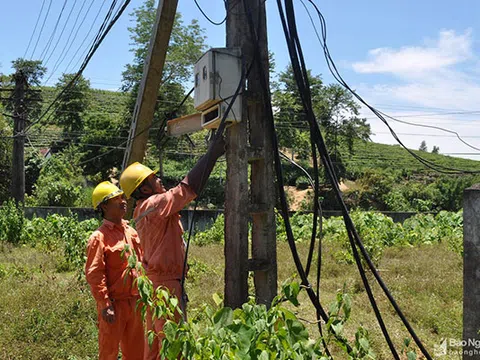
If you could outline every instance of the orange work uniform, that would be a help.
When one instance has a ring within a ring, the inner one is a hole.
[[[182,237],[183,233],[183,228],[180,221],[179,211],[196,197],[195,192],[186,184],[182,182],[175,187],[161,194],[155,194],[147,198],[137,201],[134,217],[142,248],[144,254],[143,263],[147,276],[152,282],[155,289],[162,285],[167,288],[182,302],[183,298],[181,282],[185,256],[185,245]],[[164,319],[157,320],[152,324],[151,316],[147,316],[147,330],[154,330],[158,335],[151,346],[145,341],[145,359],[153,360],[158,358],[161,342]],[[180,317],[177,313],[177,322]],[[185,311],[185,305],[182,310]]]
[[[102,224],[90,237],[87,247],[87,260],[85,270],[87,281],[91,288],[92,293],[97,303],[99,335],[99,360],[117,360],[120,345],[124,360],[143,360],[144,348],[144,332],[140,308],[136,309],[136,303],[139,298],[137,288],[133,282],[137,275],[135,270],[131,271],[127,268],[129,251],[122,256],[126,244],[130,245],[130,252],[135,251],[137,257],[141,262],[142,254],[137,233],[125,220],[120,225],[104,219]],[[102,318],[101,311],[113,304],[116,320],[112,323],[108,323]]]

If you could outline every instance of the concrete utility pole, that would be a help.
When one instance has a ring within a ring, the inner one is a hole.
[[[463,336],[466,346],[454,350],[463,350],[463,359],[469,359],[476,360],[480,359],[480,347],[478,347],[480,324],[480,258],[480,183],[464,190],[464,210],[463,214],[464,224],[464,271],[463,294]]]
[[[13,112],[14,124],[13,136],[14,136],[13,146],[12,169],[12,175],[11,194],[17,203],[24,203],[25,187],[25,175],[24,152],[25,137],[24,133],[26,118],[26,107],[24,101],[27,85],[27,81],[22,71],[18,71],[14,76],[15,86],[13,93],[13,104],[14,108]]]
[[[161,82],[166,55],[175,17],[178,0],[160,0],[158,5],[156,21],[154,26],[147,56],[145,60],[143,75],[141,83],[139,87],[137,99],[134,110],[133,118],[126,150],[123,162],[123,170],[132,163],[137,161],[142,162],[145,155],[149,132],[148,130],[151,126],[154,115],[158,92]]]
[[[272,143],[267,131],[263,95],[258,68],[254,63],[247,79],[246,91],[242,95],[242,122],[227,129],[227,175],[225,209],[225,304],[236,309],[248,300],[248,271],[253,271],[257,302],[269,305],[277,292],[276,240],[274,207],[275,201]],[[228,15],[226,25],[226,47],[240,47],[247,67],[253,62],[254,44],[251,38],[244,3],[248,6],[256,28],[261,55],[260,60],[265,74],[269,74],[266,28],[265,2],[261,0],[227,0]],[[248,219],[250,215],[252,219],[252,258],[248,261]],[[251,163],[251,180],[250,193],[248,190],[248,163]]]

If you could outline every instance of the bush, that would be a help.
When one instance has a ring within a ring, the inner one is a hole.
[[[77,166],[79,156],[74,148],[69,148],[63,153],[53,155],[46,162],[40,171],[40,175],[35,186],[34,193],[35,205],[40,206],[59,206],[72,207],[76,205],[80,197],[83,178],[78,174],[81,174],[81,168]]]
[[[298,296],[301,286],[297,283],[283,284],[281,296],[276,296],[269,308],[263,304],[256,304],[253,297],[240,308],[233,310],[227,307],[221,307],[222,301],[218,295],[213,295],[217,308],[206,307],[192,319],[175,321],[174,316],[176,311],[180,312],[178,299],[170,295],[166,288],[158,288],[155,292],[150,281],[144,276],[139,278],[139,292],[144,304],[149,304],[156,318],[166,319],[163,331],[165,335],[160,352],[161,358],[172,359],[178,358],[195,359],[326,359],[321,339],[312,340],[305,326],[292,311],[283,304],[287,302],[294,306],[299,306]],[[355,342],[350,343],[342,331],[351,313],[351,300],[347,293],[339,294],[336,298],[336,302],[330,306],[329,320],[326,326],[328,333],[325,340],[326,344],[335,343],[344,351],[346,356],[357,359],[374,358],[374,354],[371,349],[367,331],[360,326],[355,335]],[[149,331],[148,340],[152,342],[156,335],[154,331]]]
[[[193,239],[194,243],[200,246],[203,246],[208,244],[219,243],[224,243],[224,214],[220,214],[216,219],[212,226],[207,230],[203,232],[196,233]]]
[[[303,190],[308,188],[310,185],[310,183],[307,177],[303,176],[300,176],[300,177],[296,179],[295,186],[296,184],[297,189]]]
[[[0,241],[4,242],[8,242],[14,244],[20,243],[21,237],[21,231],[25,220],[24,218],[23,209],[14,202],[13,198],[3,203],[3,205],[0,209]]]

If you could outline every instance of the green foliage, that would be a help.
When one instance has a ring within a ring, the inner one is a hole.
[[[310,241],[311,237],[311,233],[313,218],[313,214],[303,214],[299,212],[295,212],[290,218],[290,222],[294,238],[296,242]],[[277,239],[280,241],[287,241],[287,237],[285,225],[283,218],[278,212],[276,215],[276,227]]]
[[[59,250],[63,253],[62,260],[59,265],[59,270],[65,271],[82,269],[85,263],[85,252],[87,241],[91,233],[100,225],[97,219],[78,221],[78,217],[71,213],[67,216],[61,216],[57,214],[48,215],[46,219],[34,217],[30,220],[25,220],[20,233],[21,242],[46,251],[54,251]]]
[[[38,60],[28,60],[21,58],[12,61],[12,67],[15,71],[9,78],[4,81],[0,81],[0,86],[5,87],[13,88],[16,82],[21,82],[21,74],[26,82],[24,89],[24,101],[20,105],[25,117],[31,121],[36,119],[40,114],[42,106],[42,94],[34,87],[38,87],[47,69],[42,65],[42,61]],[[5,107],[8,111],[13,112],[13,101],[4,101]],[[28,107],[24,106],[28,103]]]
[[[26,149],[25,158],[25,193],[31,195],[33,191],[35,183],[37,182],[44,159],[36,149]]]
[[[63,74],[56,85],[57,90],[59,93],[63,92],[59,99],[54,111],[56,123],[64,128],[63,129],[65,133],[82,131],[84,127],[84,116],[89,104],[90,96],[90,82],[81,75],[70,85],[71,81],[75,78],[76,74]],[[69,138],[73,138],[74,141],[78,136],[70,134]]]
[[[163,330],[164,337],[160,353],[161,359],[172,359],[176,358],[197,359],[327,359],[322,344],[322,339],[313,340],[304,325],[290,309],[283,304],[287,303],[296,307],[300,306],[298,299],[301,287],[297,282],[284,282],[281,294],[274,299],[270,307],[255,304],[253,297],[240,308],[233,310],[227,307],[221,307],[222,301],[218,295],[213,295],[217,308],[206,306],[187,322],[182,319],[176,322],[175,313],[182,313],[177,298],[171,295],[167,289],[160,287],[154,291],[152,284],[148,278],[141,276],[138,280],[138,287],[143,305],[142,313],[146,314],[146,307],[150,308],[153,320],[162,318],[166,321]],[[374,359],[375,355],[370,347],[368,332],[360,326],[355,335],[355,342],[351,344],[343,334],[343,328],[351,314],[351,299],[345,292],[337,294],[336,301],[330,307],[330,318],[326,326],[328,333],[324,339],[327,345],[333,342],[348,355],[348,359]],[[155,332],[149,331],[148,338],[150,342],[156,337]]]
[[[224,214],[220,214],[216,219],[210,228],[203,232],[197,232],[194,237],[193,240],[195,244],[202,246],[209,244],[216,243],[224,243]]]
[[[23,209],[17,206],[13,200],[8,200],[0,209],[0,242],[6,243],[7,242],[15,245],[24,244],[49,252],[59,250],[63,253],[60,269],[65,270],[77,270],[83,268],[86,259],[85,254],[86,244],[90,235],[99,225],[99,221],[94,219],[79,221],[77,216],[71,213],[67,216],[61,216],[57,214],[48,215],[45,219],[36,217],[29,219],[24,218]]]
[[[343,290],[344,291],[336,293],[336,301],[331,303],[329,307],[329,320],[326,325],[328,332],[326,343],[328,344],[333,341],[349,355],[348,359],[376,359],[375,354],[371,348],[368,331],[362,327],[358,328],[355,334],[355,341],[350,351],[348,350],[349,342],[344,333],[345,324],[346,324],[350,317],[352,308],[352,300],[349,294],[345,290],[345,284]]]
[[[8,242],[14,244],[19,244],[21,237],[21,232],[25,219],[24,220],[23,209],[17,205],[13,199],[4,202],[0,210],[0,242]]]
[[[403,224],[393,222],[390,217],[374,212],[353,211],[351,216],[360,237],[373,262],[378,264],[386,247],[399,246],[410,246],[422,244],[431,244],[445,242],[452,251],[461,254],[463,250],[463,219],[462,212],[455,213],[443,211],[435,216],[419,214],[406,220]],[[337,261],[352,264],[354,259],[342,216],[323,219],[322,226],[323,230],[322,235],[326,241],[340,245],[340,249],[333,254]],[[313,218],[313,214],[302,214],[297,211],[290,219],[293,234],[295,241],[300,242],[310,241]],[[277,214],[277,239],[282,242],[287,240],[286,232],[283,218]]]
[[[6,201],[10,196],[11,177],[12,165],[12,140],[8,138],[12,134],[12,130],[9,124],[2,114],[3,110],[1,103],[0,106],[0,179],[2,179],[0,182],[0,203]]]
[[[34,199],[36,206],[59,206],[72,207],[76,205],[80,195],[83,182],[81,176],[81,170],[78,166],[78,154],[75,148],[68,148],[65,152],[51,156],[45,163],[40,172],[40,175],[34,189]]]
[[[302,323],[298,321],[293,313],[279,305],[275,305],[268,309],[263,305],[256,305],[251,301],[243,305],[241,309],[220,308],[216,310],[206,307],[205,312],[207,324],[201,322],[196,318],[187,323],[182,321],[178,324],[173,321],[171,307],[163,305],[165,304],[171,305],[171,298],[165,290],[160,290],[160,294],[163,298],[160,304],[161,310],[160,314],[168,319],[164,328],[165,338],[162,344],[161,357],[171,359],[181,356],[188,359],[205,359],[209,358],[222,359],[269,359],[273,356],[278,359],[319,358],[322,354],[318,342],[309,341],[308,333]]]

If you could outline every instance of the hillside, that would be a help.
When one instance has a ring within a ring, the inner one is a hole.
[[[399,146],[358,141],[354,143],[352,154],[341,141],[339,147],[331,151],[347,204],[351,208],[398,211],[436,211],[443,210],[458,211],[462,206],[462,196],[464,188],[480,181],[480,177],[473,175],[445,175],[428,168]],[[91,90],[90,105],[85,117],[91,119],[88,125],[82,132],[68,136],[56,125],[53,117],[36,129],[30,139],[32,145],[37,148],[46,148],[54,144],[67,144],[79,136],[83,149],[82,161],[90,159],[98,154],[108,152],[112,147],[121,146],[125,140],[129,115],[127,111],[128,94],[104,90]],[[161,161],[163,165],[165,185],[170,186],[181,180],[198,158],[206,150],[205,133],[191,134],[192,144],[185,137],[169,139],[168,143],[162,147],[164,152]],[[306,176],[296,165],[283,161],[285,184],[288,188],[291,209],[310,210],[313,203],[312,189]],[[226,164],[221,161],[214,171],[208,186],[200,202],[200,206],[223,207],[224,197],[223,185],[226,172]],[[480,171],[480,161],[458,158],[414,150],[413,152],[443,167],[472,171]],[[92,176],[100,170],[103,174],[86,180],[95,182],[112,168],[120,166],[121,150],[117,150],[114,156],[101,157],[95,164],[94,170],[83,168],[84,175]],[[338,209],[338,204],[322,169],[320,176],[322,204],[324,209]],[[157,142],[156,132],[151,132],[151,143],[147,152],[146,163],[154,168],[158,167],[160,161],[158,151],[153,144]],[[294,160],[313,176],[312,159],[302,159],[295,155]],[[53,100],[55,88],[45,86],[43,94],[45,107]],[[282,149],[285,153],[290,154],[292,149]]]
[[[367,169],[391,169],[393,168],[411,172],[415,174],[434,175],[438,175],[438,173],[428,168],[415,159],[404,149],[399,145],[389,145],[370,142],[356,142],[354,150],[354,154],[345,156],[345,163],[350,173]],[[472,160],[415,150],[411,150],[416,154],[445,167],[473,171],[480,171],[480,161]]]

